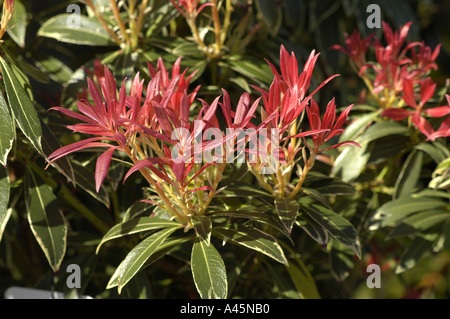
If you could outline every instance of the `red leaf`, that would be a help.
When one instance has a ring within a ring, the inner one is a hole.
[[[102,183],[107,175],[113,153],[114,151],[117,147],[113,147],[101,154],[98,158],[96,163],[95,176],[96,190],[98,194],[99,191]]]
[[[334,145],[330,147],[319,151],[319,152],[323,152],[328,150],[342,146],[349,145],[357,146],[357,147],[361,148],[361,147],[358,143],[351,141],[344,141],[346,142],[342,142]]]
[[[381,114],[381,116],[385,116],[396,121],[402,120],[413,114],[414,114],[414,112],[403,109],[397,108],[391,108],[384,110]]]
[[[168,164],[170,160],[169,159],[154,157],[156,158],[147,158],[138,162],[133,165],[124,178],[124,181],[132,174],[137,171],[144,168],[153,166],[159,164]]]
[[[450,114],[450,106],[442,106],[433,108],[423,110],[424,113],[433,117],[442,117],[447,115]]]
[[[51,154],[48,158],[48,160],[51,160],[49,164],[47,166],[51,164],[54,161],[73,152],[83,149],[87,148],[96,147],[111,147],[111,144],[109,144],[101,142],[95,142],[102,139],[106,139],[103,137],[94,137],[96,138],[91,138],[70,144],[60,148]]]
[[[85,122],[89,123],[94,124],[94,123],[91,118],[88,117],[76,112],[66,109],[62,107],[53,107],[48,110],[55,110],[60,112],[73,118],[78,119]]]

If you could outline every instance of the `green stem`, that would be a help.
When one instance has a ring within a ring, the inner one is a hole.
[[[112,206],[115,218],[116,223],[120,223],[121,221],[120,211],[119,206],[119,202],[118,198],[117,193],[114,189],[110,194],[112,202]]]

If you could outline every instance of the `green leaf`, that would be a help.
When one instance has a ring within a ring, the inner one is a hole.
[[[213,245],[209,245],[204,241],[199,238],[198,237],[193,246],[191,257],[191,266],[193,278],[197,289],[202,299],[225,299],[227,296],[228,285],[225,265],[222,258]]]
[[[278,215],[282,223],[285,227],[287,232],[290,234],[298,213],[299,209],[299,205],[295,200],[291,200],[284,198],[275,199],[275,208]]]
[[[283,17],[281,8],[277,4],[274,0],[255,0],[256,6],[264,22],[268,28],[270,33],[274,36],[277,34],[282,22],[282,17]]]
[[[437,163],[439,163],[447,158],[447,156],[446,155],[442,153],[440,149],[434,145],[429,143],[420,143],[419,145],[415,146],[415,149],[419,150],[426,153],[428,155]]]
[[[207,216],[196,216],[192,218],[193,225],[196,232],[199,237],[204,241],[205,241],[208,246],[210,245],[211,234],[212,228],[212,223],[211,219]]]
[[[302,187],[302,190],[301,190],[305,195],[310,197],[322,204],[326,207],[332,209],[328,200],[322,192],[316,189],[311,188],[307,187]],[[350,184],[345,184],[350,186],[353,190],[354,193],[354,191],[353,186],[352,188]]]
[[[119,295],[123,288],[133,277],[141,268],[148,259],[159,247],[177,228],[172,227],[165,229],[161,230],[153,234],[144,240],[130,251],[126,257],[119,266],[116,271],[118,278],[118,289]]]
[[[237,211],[226,211],[214,213],[210,216],[224,216],[236,218],[240,218],[249,219],[253,221],[265,224],[270,226],[279,231],[283,234],[290,239],[290,236],[285,227],[280,222],[276,222],[274,219],[267,215],[262,212],[257,212]]]
[[[310,196],[311,196],[328,207],[329,204],[324,195],[351,195],[355,193],[355,189],[352,185],[341,180],[337,178],[332,178],[328,176],[321,173],[313,172],[309,172],[304,183],[306,187],[303,192]]]
[[[20,128],[32,145],[38,152],[42,153],[41,142],[41,138],[42,132],[38,116],[33,104],[21,83],[16,76],[10,64],[0,57],[0,62],[2,69],[6,92],[8,97],[9,105],[13,115]]]
[[[408,235],[418,232],[426,230],[450,218],[450,211],[445,211],[434,210],[430,211],[426,211],[418,213],[406,218],[388,235],[387,239],[391,239],[396,237]]]
[[[25,39],[27,20],[27,14],[25,6],[23,5],[21,1],[15,0],[15,7],[13,15],[8,25],[13,27],[7,29],[8,33],[15,42],[21,47],[25,47]]]
[[[141,200],[138,200],[129,207],[125,213],[122,222],[125,222],[129,220],[133,219],[141,214],[142,214],[155,207],[153,204],[150,204],[146,202],[142,202]]]
[[[4,51],[5,56],[4,60],[7,62],[16,78],[17,78],[17,85],[22,87],[25,91],[31,101],[33,100],[33,93],[31,85],[28,77],[26,76],[28,75],[32,76],[31,73],[39,72],[39,70],[32,66],[22,59],[16,56],[15,53],[11,52],[5,47],[1,49]],[[44,83],[50,83],[48,82],[41,82]],[[31,71],[29,75],[29,71]]]
[[[106,242],[114,239],[133,234],[141,232],[164,228],[171,228],[181,226],[178,223],[154,217],[142,217],[136,218],[123,223],[118,224],[112,227],[103,237],[96,250],[97,255],[102,245]]]
[[[346,246],[352,249],[357,255],[359,258],[361,255],[361,249],[357,232],[353,226],[348,220],[325,207],[315,204],[307,206],[303,205],[300,203],[302,210],[309,216],[318,224],[329,232],[332,236],[338,240]]]
[[[297,290],[301,295],[305,299],[321,299],[319,294],[314,280],[310,273],[302,261],[298,258],[296,258],[294,263],[292,260],[286,267],[291,278]]]
[[[351,250],[343,245],[342,243],[336,240],[332,240],[329,255],[328,253],[331,270],[331,273],[337,282],[343,282],[350,274],[350,270],[353,269],[354,265],[353,255]]]
[[[276,239],[270,235],[256,228],[251,229],[242,227],[237,227],[237,229],[225,228],[218,227],[213,229],[213,232],[221,237],[226,241],[230,241],[231,242],[248,248],[264,254],[281,263],[287,265],[288,263],[285,256],[283,251],[279,245]]]
[[[430,250],[433,245],[438,238],[438,234],[428,234],[426,235],[420,235],[415,238],[412,242],[406,249],[402,255],[395,269],[395,273],[399,274],[405,271],[413,268],[424,254],[429,250]]]
[[[6,167],[7,162],[7,158],[13,144],[15,136],[15,128],[7,105],[2,93],[0,91],[0,164]]]
[[[247,57],[245,58],[238,56],[234,56],[233,59],[230,59],[229,63],[232,69],[237,72],[258,83],[268,85],[272,82],[273,78],[273,74],[271,73],[270,68],[267,64]]]
[[[80,16],[80,26],[79,28],[68,25],[68,21],[70,20],[71,14],[60,14],[46,21],[41,27],[38,32],[38,36],[53,38],[59,41],[73,44],[95,46],[108,46],[115,45],[110,35],[102,26],[100,22],[95,18],[91,18],[84,16]]]
[[[296,225],[300,227],[313,239],[321,245],[324,246],[327,244],[328,240],[328,232],[311,218],[307,215],[301,212],[299,212],[299,216],[297,218]]]
[[[141,268],[141,270],[149,266],[157,260],[167,254],[177,246],[182,244],[188,241],[190,237],[184,237],[182,238],[168,239],[163,242],[150,257],[149,257]],[[116,270],[112,277],[110,279],[107,285],[106,289],[110,289],[118,286],[118,278],[119,272]]]
[[[58,271],[66,251],[67,230],[67,225],[64,217],[59,209],[56,197],[53,193],[51,187],[42,182],[39,177],[35,176],[31,171],[27,171],[27,198],[26,202],[28,219],[31,229],[34,235],[54,272]]]
[[[429,182],[428,187],[430,188],[437,189],[435,188],[448,189],[450,186],[450,157],[446,158],[446,159],[439,163],[435,170],[433,171],[432,176],[432,180]]]
[[[339,174],[345,182],[349,182],[357,178],[365,168],[368,161],[370,157],[370,149],[366,143],[360,147],[348,147],[343,149],[343,150],[336,159],[332,168],[332,175],[335,176]]]
[[[108,207],[110,206],[110,201],[109,196],[103,184],[97,194],[95,187],[94,173],[85,167],[78,164],[74,162],[70,163],[74,169],[75,177],[76,182],[78,187],[79,187],[88,193],[88,194]]]
[[[410,131],[408,128],[396,122],[381,122],[371,125],[365,132],[362,136],[361,140],[358,142],[362,145],[383,137],[387,136],[408,134]]]
[[[37,66],[44,72],[53,80],[61,84],[67,83],[70,79],[73,73],[71,69],[64,63],[55,57],[42,55],[38,54],[34,54],[36,61]]]
[[[12,210],[8,210],[9,197],[10,193],[10,187],[8,170],[5,166],[0,166],[0,243],[7,223],[11,214]]]
[[[432,189],[427,188],[427,189],[422,190],[419,192],[412,195],[411,196],[416,198],[425,197],[431,197],[442,198],[450,200],[450,193],[446,191],[443,191]]]
[[[369,222],[369,230],[376,230],[383,227],[390,226],[395,226],[397,222],[411,214],[423,211],[427,211],[447,206],[447,204],[441,200],[432,198],[401,197],[402,198],[385,203],[379,208]]]
[[[417,183],[419,179],[422,168],[423,157],[423,153],[414,149],[409,155],[406,160],[398,177],[395,184],[394,190],[393,199],[397,199],[412,194],[416,187]]]
[[[231,196],[238,197],[246,196],[244,197],[253,196],[262,196],[271,197],[271,194],[259,188],[249,184],[242,182],[229,181],[225,181],[220,184],[220,188],[222,187],[226,187],[222,193],[227,197]],[[220,194],[217,195],[220,196]]]
[[[339,139],[339,142],[349,141],[350,140],[354,140],[362,134],[362,133],[366,128],[366,127],[372,123],[374,119],[378,117],[381,112],[381,110],[378,111],[369,113],[369,114],[362,115],[362,116],[354,120],[351,124],[347,126],[345,130],[342,134]]]
[[[42,136],[41,141],[43,154],[46,158],[55,151],[62,147],[58,140],[48,126],[41,120],[40,122],[42,131]],[[67,157],[63,157],[51,163],[51,165],[57,169],[61,173],[70,181],[75,185],[76,185],[75,173],[73,169],[72,165],[70,161]]]

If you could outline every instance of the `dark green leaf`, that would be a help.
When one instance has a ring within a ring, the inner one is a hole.
[[[13,144],[15,136],[15,127],[12,120],[8,107],[2,93],[0,91],[0,164],[6,167],[7,162],[7,158]]]
[[[339,241],[333,240],[331,245],[331,249],[329,254],[329,258],[331,269],[332,274],[334,278],[335,278],[337,282],[343,282],[350,274],[350,270],[353,268],[354,264],[353,258],[352,251],[346,247],[341,243]]]
[[[301,212],[300,212],[298,218],[297,216],[297,220],[296,224],[300,227],[313,239],[321,245],[323,246],[327,244],[328,240],[328,232],[311,218],[307,215]]]
[[[428,143],[422,143],[416,146],[415,145],[415,149],[425,152],[428,155],[437,163],[439,163],[447,158],[447,156],[441,152],[439,148],[432,144]]]
[[[120,295],[123,288],[133,277],[141,268],[152,254],[156,252],[161,244],[178,228],[171,227],[166,229],[161,230],[153,234],[144,240],[130,251],[126,257],[119,266],[116,271],[117,275],[118,287],[118,291]]]
[[[332,211],[327,208],[314,204],[307,206],[300,204],[302,210],[309,216],[318,224],[325,229],[335,238],[345,245],[350,248],[360,257],[361,255],[361,250],[358,236],[357,232],[353,226],[348,220]]]
[[[380,122],[372,125],[366,130],[359,141],[360,145],[365,144],[380,138],[387,136],[408,134],[410,131],[408,128],[396,122]]]
[[[322,192],[323,188],[320,190],[307,187],[302,187],[302,192],[307,196],[311,197],[326,207],[332,209],[328,200]],[[328,190],[330,190],[329,186],[331,186],[329,184],[326,186]],[[353,190],[354,191],[353,186],[352,188],[350,184],[345,183],[345,184],[350,186]],[[326,195],[330,195],[332,194],[328,194]]]
[[[205,241],[208,246],[210,245],[211,234],[212,228],[212,223],[211,219],[207,216],[196,216],[192,218],[193,225],[196,232],[199,237],[204,241]]]
[[[225,216],[233,218],[238,218],[249,219],[253,221],[265,224],[270,226],[279,231],[287,237],[290,238],[290,236],[287,232],[285,228],[281,223],[277,222],[269,216],[261,212],[234,211],[226,211],[222,212],[213,213],[212,217],[213,216]]]
[[[9,180],[8,169],[0,165],[0,241],[1,243],[2,236],[11,213],[11,210],[8,211],[8,207],[10,191],[10,185]]]
[[[20,128],[32,145],[37,151],[42,152],[41,145],[41,138],[42,132],[38,116],[33,104],[21,83],[16,76],[13,70],[8,63],[0,57],[0,61],[2,69],[6,92],[8,97],[9,105],[13,115]]]
[[[224,191],[223,192],[227,197],[230,196],[235,196],[239,197],[242,196],[248,197],[249,196],[264,196],[269,197],[273,196],[269,193],[257,187],[248,184],[243,182],[226,181],[222,183],[221,182],[220,187],[226,187]]]
[[[100,46],[106,46],[115,45],[110,35],[102,26],[96,18],[89,18],[85,16],[80,16],[80,26],[79,28],[68,25],[68,22],[71,17],[71,14],[61,14],[47,20],[41,27],[38,32],[38,36],[53,38],[59,41],[69,43],[81,45]]]
[[[145,202],[140,201],[142,200],[138,200],[129,207],[125,213],[122,222],[127,222],[125,221],[131,220],[140,215],[148,211],[152,208],[156,206],[155,205]]]
[[[290,200],[285,198],[279,198],[274,200],[275,206],[278,216],[285,227],[287,232],[290,234],[292,230],[293,225],[297,217],[299,207],[298,203],[294,200]]]
[[[445,211],[433,210],[431,211],[426,211],[418,213],[406,218],[388,235],[388,239],[412,234],[426,230],[450,218],[450,211]]]
[[[319,294],[314,280],[310,273],[302,261],[298,258],[296,258],[294,263],[292,260],[286,267],[291,278],[298,292],[299,292],[303,299],[321,299]]]
[[[142,217],[138,218],[132,219],[126,222],[118,224],[114,226],[105,234],[97,248],[95,253],[98,253],[102,245],[106,242],[114,239],[133,234],[146,231],[164,228],[171,228],[180,226],[178,223],[154,217]]]
[[[222,237],[225,241],[229,241],[236,244],[241,245],[259,252],[264,254],[283,264],[288,265],[287,261],[283,251],[277,242],[275,238],[268,234],[260,230],[255,228],[251,229],[242,227],[238,227],[237,229],[225,228],[216,227],[212,231]]]
[[[414,267],[423,255],[429,250],[430,250],[433,245],[438,238],[438,234],[428,234],[426,235],[420,235],[415,238],[412,242],[406,249],[402,255],[396,267],[395,272],[397,274],[399,274]]]
[[[25,45],[25,39],[27,20],[27,14],[26,9],[20,0],[16,0],[15,3],[14,13],[8,25],[12,27],[10,29],[8,26],[7,32],[16,43],[23,48]]]
[[[396,181],[394,190],[393,199],[396,199],[401,197],[410,195],[414,190],[419,179],[422,168],[423,157],[423,153],[419,151],[413,150],[409,155],[405,162],[399,175]]]
[[[273,79],[273,75],[270,70],[269,66],[265,63],[247,58],[238,57],[234,57],[233,59],[229,61],[231,68],[235,71],[258,83],[263,84],[269,85]]]
[[[282,22],[282,11],[275,1],[271,0],[255,0],[256,6],[258,10],[261,15],[264,22],[267,26],[272,35],[276,35],[277,34]]]
[[[109,196],[103,185],[102,185],[98,193],[95,188],[94,173],[88,169],[72,161],[72,165],[74,169],[76,184],[80,187],[90,195],[97,200],[101,202],[109,208],[110,202]]]
[[[147,260],[141,268],[144,269],[149,266],[162,257],[167,254],[177,246],[182,244],[189,240],[189,237],[182,237],[184,238],[169,239],[165,240]],[[118,274],[117,270],[110,279],[107,285],[106,289],[110,289],[118,286]]]
[[[446,203],[439,199],[425,198],[403,197],[386,203],[379,208],[369,222],[369,230],[376,230],[376,229],[388,226],[395,226],[397,222],[414,213],[435,209],[446,206]]]
[[[54,272],[58,271],[66,251],[67,225],[64,217],[59,209],[56,197],[53,193],[51,187],[45,184],[29,170],[27,173],[27,198],[26,202],[28,219],[31,229],[35,237],[42,249],[48,261]]]
[[[339,142],[350,141],[354,140],[359,137],[366,128],[372,123],[374,119],[378,117],[381,112],[382,111],[375,111],[377,112],[372,112],[368,114],[365,114],[361,116],[354,120],[351,124],[346,127],[344,132],[340,135]]]
[[[203,299],[225,299],[227,296],[228,285],[225,265],[222,258],[213,245],[209,245],[204,241],[199,238],[198,237],[193,246],[191,257],[191,267],[194,281],[198,292]]]
[[[336,175],[339,174],[345,182],[349,182],[357,178],[365,168],[368,161],[370,157],[370,149],[367,144],[362,144],[361,148],[357,147],[348,147],[343,149],[343,150],[336,159],[332,168],[332,175]]]
[[[59,83],[63,84],[67,83],[70,79],[72,75],[72,71],[66,64],[52,56],[43,56],[35,54],[37,62],[36,63],[39,68],[44,72],[53,80]]]
[[[46,158],[55,151],[62,147],[58,140],[48,126],[41,120],[40,122],[42,130],[42,139],[41,141],[43,154]],[[76,182],[75,173],[73,169],[72,165],[70,161],[67,157],[64,157],[55,161],[51,165],[57,169],[61,173],[70,181],[76,186]]]

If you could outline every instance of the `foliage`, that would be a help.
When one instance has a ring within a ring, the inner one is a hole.
[[[447,88],[449,40],[443,32],[428,42],[420,41],[433,26],[432,9],[425,10],[421,1],[379,1],[384,21],[381,29],[373,32],[365,26],[367,1],[126,0],[44,1],[39,4],[16,0],[4,0],[0,32],[0,65],[2,74],[0,104],[0,293],[13,284],[65,292],[67,298],[88,295],[98,298],[434,298],[449,298],[450,227],[449,162],[450,100]],[[375,263],[382,267],[382,289],[368,289],[366,266]],[[74,263],[82,267],[82,287],[70,289],[66,286],[67,266]],[[431,8],[443,8],[449,5],[436,0]]]

